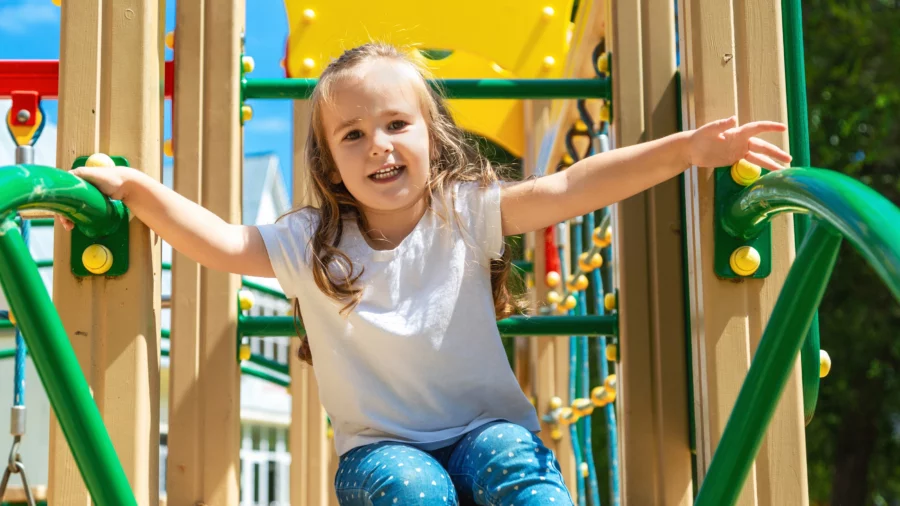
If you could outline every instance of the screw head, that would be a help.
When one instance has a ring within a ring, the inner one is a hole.
[[[17,116],[16,117],[18,122],[20,123],[24,123],[28,121],[31,117],[31,113],[27,110],[23,109],[17,112]]]

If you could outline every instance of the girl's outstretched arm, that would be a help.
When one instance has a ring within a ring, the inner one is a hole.
[[[206,209],[165,186],[147,175],[135,169],[123,167],[107,168],[82,167],[70,172],[93,184],[102,192],[115,200],[121,200],[133,214],[175,249],[204,266],[216,270],[251,276],[274,277],[274,273],[263,241],[256,227],[228,223]],[[72,223],[64,221],[64,227],[71,229]]]
[[[535,179],[507,185],[502,189],[501,212],[504,235],[512,235],[534,231],[621,201],[672,178],[692,166],[709,167],[729,166],[742,158],[771,170],[783,168],[778,162],[790,163],[790,155],[772,144],[755,137],[766,132],[781,132],[787,130],[785,125],[773,122],[755,122],[738,127],[736,117],[710,123],[694,131],[681,132],[659,139],[595,155],[580,161],[563,171]]]

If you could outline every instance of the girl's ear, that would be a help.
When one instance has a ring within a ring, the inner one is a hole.
[[[333,169],[329,177],[332,183],[336,185],[341,183],[342,179],[340,173],[337,169]]]

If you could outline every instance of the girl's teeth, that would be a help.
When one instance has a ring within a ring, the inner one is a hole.
[[[400,167],[396,167],[386,172],[379,172],[372,176],[376,179],[380,179],[389,178],[394,176],[398,174],[400,170]]]

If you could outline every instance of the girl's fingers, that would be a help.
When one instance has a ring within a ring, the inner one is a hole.
[[[745,155],[745,159],[750,162],[770,170],[779,170],[785,168],[773,160],[769,157],[763,154],[751,151]]]
[[[759,138],[754,137],[750,139],[749,144],[750,151],[756,151],[764,154],[774,159],[784,163],[789,163],[792,159],[789,153],[786,152],[773,144]]]
[[[757,122],[751,122],[740,127],[738,134],[739,136],[748,140],[761,134],[771,132],[781,132],[786,131],[787,126],[781,123],[769,121],[759,121]]]

